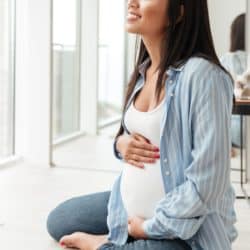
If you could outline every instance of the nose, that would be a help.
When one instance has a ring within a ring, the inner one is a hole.
[[[128,8],[133,7],[138,7],[139,3],[138,5],[138,0],[128,0],[128,4],[127,2]]]

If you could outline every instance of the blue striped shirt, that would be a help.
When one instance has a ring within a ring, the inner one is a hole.
[[[166,97],[164,113],[161,123],[160,136],[160,161],[162,177],[166,196],[157,203],[153,217],[144,221],[143,228],[147,236],[151,239],[170,239],[179,238],[184,240],[195,250],[201,249],[206,250],[230,250],[232,241],[237,237],[237,231],[233,224],[237,221],[234,208],[235,194],[230,181],[230,151],[231,145],[230,128],[233,94],[233,84],[231,78],[221,69],[216,65],[202,58],[192,57],[183,65],[175,68],[171,66],[165,73],[169,76],[165,82]],[[125,244],[128,236],[127,223],[127,214],[122,202],[120,192],[120,185],[121,173],[116,179],[112,187],[111,194],[108,205],[108,211],[107,222],[109,230],[108,240],[118,245]],[[124,115],[135,95],[144,86],[145,72],[149,58],[140,65],[140,76],[126,106],[122,119],[122,125],[125,129],[125,133],[129,133],[124,124]],[[115,156],[119,159],[123,160],[119,154],[114,150]]]

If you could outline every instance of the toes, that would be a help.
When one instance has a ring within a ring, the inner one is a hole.
[[[61,246],[73,247],[75,246],[75,242],[74,237],[73,235],[65,235],[67,236],[63,236],[60,240],[59,242]]]

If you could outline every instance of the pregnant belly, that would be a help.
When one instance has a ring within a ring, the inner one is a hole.
[[[126,210],[129,216],[139,216],[146,219],[153,217],[155,207],[158,201],[164,197],[165,193],[161,174],[160,163],[158,160],[155,164],[144,164],[145,168],[143,169],[138,168],[129,164],[125,163],[123,168],[120,186],[120,190],[123,203]]]

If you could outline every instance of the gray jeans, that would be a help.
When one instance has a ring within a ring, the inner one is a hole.
[[[49,215],[47,221],[47,229],[50,235],[58,242],[62,236],[77,232],[83,232],[97,235],[104,234],[108,234],[108,229],[106,221],[107,215],[107,205],[111,191],[96,193],[72,198],[58,205]],[[175,240],[137,240],[130,236],[129,236],[125,245],[119,246],[111,243],[107,243],[101,246],[98,250],[169,250],[190,250],[191,248],[183,241],[179,239]]]

